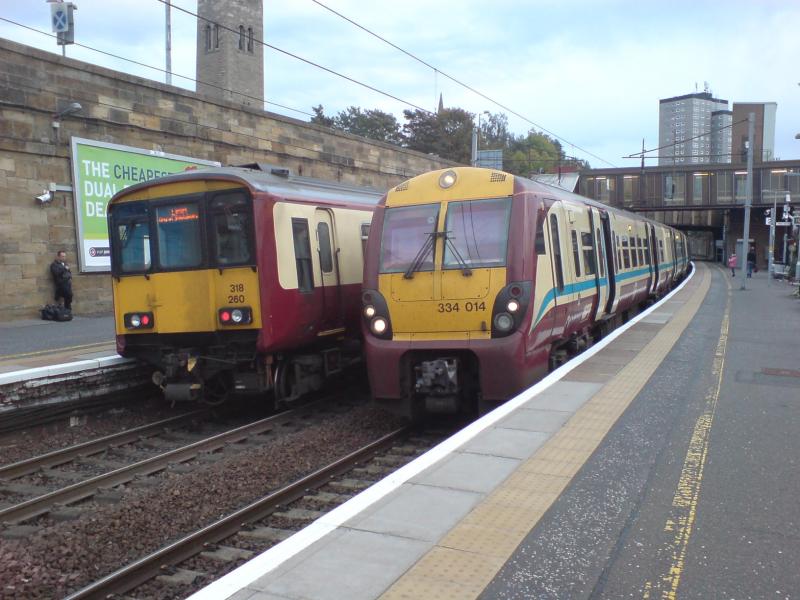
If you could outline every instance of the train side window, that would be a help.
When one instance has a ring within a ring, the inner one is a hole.
[[[360,227],[361,237],[362,250],[363,256],[366,256],[366,247],[369,235],[371,223],[367,222],[366,223],[362,223]]]
[[[560,292],[564,290],[564,282],[562,264],[560,240],[557,217],[554,215],[550,215],[550,229],[553,252],[553,259],[555,270],[557,287]]]
[[[333,271],[333,263],[330,232],[328,224],[324,222],[320,222],[317,226],[317,233],[320,257],[320,267],[323,273],[329,273]]]
[[[617,268],[619,269],[623,268],[623,262],[621,244],[619,236],[615,234],[615,239],[617,251]]]
[[[303,218],[292,218],[292,228],[298,280],[298,288],[300,292],[309,292],[313,290],[313,275],[311,253],[309,229],[308,220]]]
[[[658,259],[660,263],[664,263],[664,259],[663,240],[658,239]]]
[[[572,229],[571,235],[573,255],[575,267],[575,273],[576,277],[581,277],[580,256],[580,251],[576,231]]]
[[[644,255],[646,265],[651,265],[650,244],[650,240],[649,236],[646,236],[643,241],[644,241]]]
[[[629,250],[631,257],[631,267],[637,267],[639,263],[637,258],[636,237],[630,235],[629,240]]]
[[[596,272],[596,265],[594,245],[594,241],[591,232],[582,232],[581,237],[583,260],[585,272],[586,275],[594,275]]]
[[[637,235],[639,264],[641,265],[645,265],[644,250],[644,241],[640,236],[639,238]]]
[[[536,255],[542,255],[546,254],[546,250],[544,236],[544,227],[546,219],[546,214],[544,210],[540,210],[537,216],[534,245],[535,245],[535,251]]]
[[[596,229],[596,237],[598,250],[599,262],[599,269],[601,277],[605,277],[605,263],[606,259],[604,250],[604,246],[602,241],[600,228]]]
[[[631,266],[629,247],[629,242],[627,238],[622,238],[622,252],[624,268],[628,270]]]

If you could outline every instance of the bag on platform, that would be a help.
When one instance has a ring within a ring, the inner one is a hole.
[[[73,317],[72,316],[71,310],[67,309],[60,305],[53,304],[49,304],[41,309],[41,316],[43,320],[62,321],[71,321]]]

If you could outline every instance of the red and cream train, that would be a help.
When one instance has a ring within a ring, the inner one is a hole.
[[[249,168],[226,168],[189,171],[127,188],[113,197],[108,207],[117,344],[120,355],[138,358],[155,366],[154,379],[171,399],[221,402],[233,391],[274,391],[274,398],[281,403],[322,386],[325,377],[340,370],[349,358],[347,351],[359,335],[359,315],[364,247],[379,191],[293,176],[284,170],[254,165]],[[359,358],[359,347],[355,344],[354,358]]]
[[[641,216],[613,208],[557,188],[498,171],[466,167],[426,173],[398,185],[385,195],[375,212],[367,246],[362,311],[362,323],[370,383],[375,400],[393,411],[414,418],[424,413],[472,410],[480,403],[489,404],[509,399],[615,326],[644,303],[663,294],[688,272],[687,239],[681,232]]]

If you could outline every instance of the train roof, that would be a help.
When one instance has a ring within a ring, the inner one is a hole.
[[[118,198],[152,186],[196,180],[216,180],[240,182],[256,192],[268,193],[276,196],[292,198],[312,198],[316,200],[375,205],[386,192],[383,190],[294,175],[288,169],[260,163],[254,163],[241,166],[219,167],[206,167],[180,172],[126,187],[112,198],[111,202]]]

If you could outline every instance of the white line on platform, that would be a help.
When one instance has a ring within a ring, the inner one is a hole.
[[[228,574],[192,595],[187,600],[220,600],[225,599],[276,568],[337,528],[420,473],[445,457],[561,379],[572,370],[585,362],[641,320],[645,318],[670,299],[692,279],[696,271],[693,264],[692,273],[675,289],[659,301],[611,333],[599,342],[551,373],[543,379],[398,470],[368,488],[290,537],[269,549]]]
[[[131,362],[132,359],[124,358],[116,354],[95,359],[75,361],[67,363],[46,366],[27,369],[0,374],[0,386],[12,384],[20,382],[47,378],[72,373],[103,368]]]

